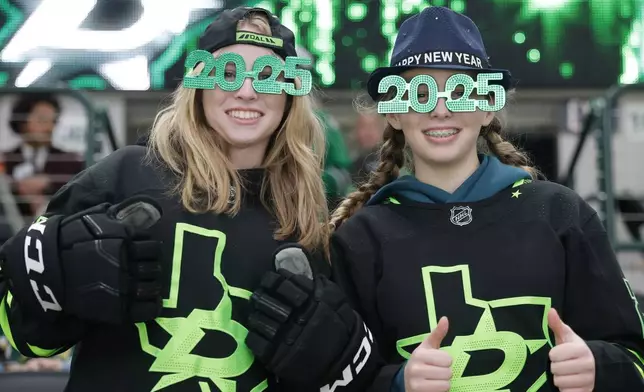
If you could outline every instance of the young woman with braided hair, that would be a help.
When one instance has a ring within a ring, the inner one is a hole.
[[[398,131],[388,124],[385,129],[383,136],[383,142],[380,152],[381,160],[379,165],[375,171],[371,173],[370,179],[347,197],[337,208],[331,218],[331,227],[337,227],[351,216],[368,201],[371,196],[383,186],[398,178],[403,167],[413,167],[413,161],[405,162],[409,155],[405,153],[405,138],[403,132]],[[497,157],[502,163],[522,168],[532,177],[536,178],[539,174],[536,168],[530,166],[530,161],[527,155],[515,147],[511,142],[507,141],[501,136],[502,126],[500,120],[495,117],[489,125],[481,128],[480,134],[484,141],[488,152]]]
[[[491,68],[478,28],[469,18],[442,7],[430,7],[402,23],[392,54],[391,66],[374,70],[367,85],[370,97],[380,104],[398,96],[428,103],[431,92],[414,82],[415,77],[433,78],[439,91],[452,91],[439,97],[433,109],[389,113],[378,167],[367,182],[345,199],[332,216],[331,259],[335,279],[345,290],[373,336],[371,357],[379,358],[381,364],[370,391],[443,392],[504,391],[622,392],[644,390],[644,345],[642,317],[595,211],[571,189],[539,179],[526,156],[501,136],[501,122],[490,108],[512,86],[510,72]],[[504,75],[491,95],[481,90],[480,83],[473,95],[447,81],[458,73],[476,79],[490,72]],[[408,89],[404,95],[378,86],[385,77],[393,75],[404,77]],[[458,112],[453,103],[466,95],[479,100],[479,109]],[[403,168],[412,173],[400,177]]]

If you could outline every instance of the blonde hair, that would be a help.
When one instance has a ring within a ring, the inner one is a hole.
[[[406,146],[404,133],[387,124],[383,134],[383,143],[379,151],[380,161],[376,169],[370,173],[369,179],[343,200],[334,212],[330,222],[331,230],[335,229],[344,221],[350,217],[370,199],[380,188],[396,179],[400,174],[401,169],[406,168],[413,173],[413,164],[411,152]],[[499,117],[495,116],[489,125],[481,127],[480,138],[483,143],[479,143],[479,152],[490,153],[496,156],[502,163],[522,168],[527,171],[532,178],[536,179],[539,175],[538,170],[532,166],[530,160],[527,155],[511,143],[502,137],[503,126]],[[357,99],[356,104],[358,112],[376,113],[377,103],[373,104],[364,99]],[[394,96],[388,93],[380,100],[389,100]],[[508,101],[514,91],[509,91],[508,95]]]
[[[274,234],[277,240],[284,240],[296,236],[301,244],[311,250],[326,245],[328,212],[322,179],[322,172],[325,144],[322,124],[313,111],[311,98],[307,96],[288,97],[290,108],[281,128],[275,131],[263,162],[267,172],[261,191],[262,201],[275,215],[279,224]],[[241,195],[242,184],[240,176],[225,153],[225,140],[207,124],[202,104],[202,95],[200,90],[184,88],[180,85],[173,94],[171,104],[158,114],[151,130],[148,155],[164,163],[177,175],[178,181],[172,192],[180,195],[183,207],[193,213],[213,212],[234,215],[241,209],[241,196],[229,201],[230,190],[234,189],[234,195]],[[260,34],[271,35],[271,29],[265,15],[261,13],[251,13],[238,23],[237,30],[253,28]],[[192,72],[201,72],[197,68]]]

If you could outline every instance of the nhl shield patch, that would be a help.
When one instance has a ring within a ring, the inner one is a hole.
[[[452,223],[459,226],[464,226],[472,222],[472,209],[467,206],[457,206],[450,209],[451,214],[450,217],[451,224]]]

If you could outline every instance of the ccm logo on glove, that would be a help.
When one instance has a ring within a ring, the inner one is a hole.
[[[33,279],[34,275],[33,272],[41,276],[45,271],[45,266],[43,254],[43,245],[41,239],[39,239],[45,234],[47,217],[39,217],[28,229],[26,235],[24,245],[24,255],[25,265],[33,292],[45,312],[49,310],[62,311],[62,308],[50,288],[46,285],[42,285],[42,287],[52,301],[47,301],[41,297],[38,283]],[[35,258],[31,257],[33,254]]]
[[[346,386],[348,386],[364,367],[370,357],[372,350],[373,337],[371,332],[363,322],[364,329],[366,334],[363,338],[360,347],[353,358],[353,362],[345,367],[342,373],[342,377],[331,384],[326,385],[320,389],[320,392],[334,392],[336,388]]]
[[[263,277],[259,287],[250,298],[251,310],[248,321],[249,332],[246,338],[246,344],[267,369],[283,381],[293,385],[294,390],[311,390],[312,384],[316,387],[327,384],[321,391],[329,392],[351,383],[368,362],[372,349],[371,344],[373,339],[357,313],[352,309],[345,295],[338,285],[314,269],[307,252],[297,244],[285,244],[274,253],[275,271],[268,271]]]
[[[149,229],[161,219],[162,211],[155,200],[145,195],[137,195],[115,205],[104,203],[67,216],[59,215],[40,217],[5,244],[0,252],[12,294],[28,312],[54,321],[62,313],[93,322],[118,324],[148,321],[158,316],[162,308],[162,283],[161,242],[151,237]]]

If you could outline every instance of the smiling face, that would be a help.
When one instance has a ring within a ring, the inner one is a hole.
[[[445,99],[440,98],[433,112],[425,113],[419,113],[411,110],[407,113],[397,114],[387,114],[387,119],[394,128],[402,130],[407,144],[413,152],[415,166],[441,166],[476,160],[476,146],[481,127],[489,125],[494,117],[494,113],[477,110],[473,112],[450,112],[445,104]],[[406,71],[401,75],[409,82],[414,76],[424,74],[433,77],[436,81],[439,91],[444,91],[447,79],[454,74],[463,72],[449,70],[420,68]],[[419,89],[419,102],[427,102],[427,87],[422,85]],[[463,95],[463,87],[459,85],[452,95],[454,99]],[[483,99],[485,98],[471,93],[470,99]],[[471,73],[472,77],[476,80],[476,75]]]
[[[229,153],[234,155],[236,151],[242,151],[251,152],[255,155],[260,154],[260,163],[271,137],[278,127],[284,114],[287,100],[285,93],[279,94],[259,94],[252,88],[252,78],[246,78],[241,88],[236,91],[225,91],[219,88],[203,90],[203,110],[209,126],[223,138],[229,146]],[[266,55],[277,56],[273,51],[267,48],[252,45],[236,44],[214,51],[213,56],[217,57],[226,52],[233,52],[241,55],[245,62],[247,70],[251,70],[256,59]],[[229,80],[235,80],[235,65],[229,63],[226,68],[225,77]],[[264,78],[272,72],[268,66],[259,76]]]

